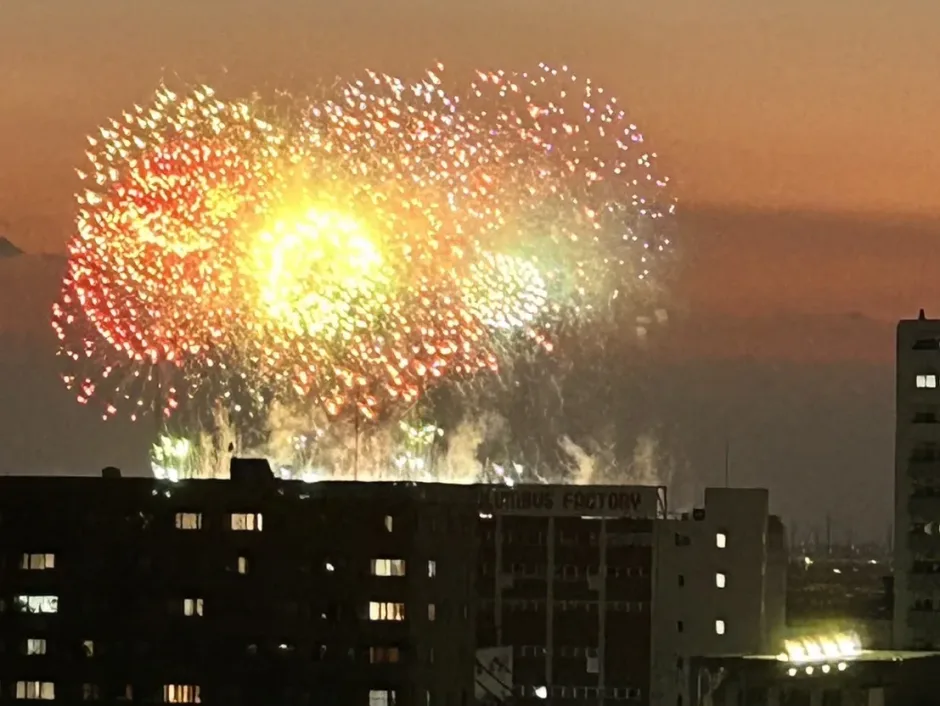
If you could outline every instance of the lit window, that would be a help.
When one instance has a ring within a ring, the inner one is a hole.
[[[436,605],[431,602],[428,606],[428,621],[436,621]]]
[[[37,613],[56,613],[58,610],[58,596],[17,596],[14,601],[18,612]]]
[[[399,647],[370,647],[370,663],[399,663],[400,653]]]
[[[261,513],[233,513],[231,516],[231,529],[237,531],[262,531],[263,527],[263,519]]]
[[[84,640],[83,643],[83,650],[86,657],[94,657],[94,644],[93,640]]]
[[[396,692],[391,690],[370,690],[369,695],[369,706],[395,706],[396,702]]]
[[[725,635],[725,621],[720,619],[715,621],[715,630],[716,634],[721,635]]]
[[[175,528],[183,530],[198,530],[202,528],[202,514],[200,513],[181,512],[175,514]]]
[[[403,621],[405,618],[405,604],[393,602],[370,602],[369,607],[369,619],[372,621]]]
[[[97,684],[85,683],[82,689],[82,699],[85,701],[92,701],[100,699],[100,690]]]
[[[428,560],[428,576],[433,579],[436,575],[436,560]]]
[[[239,556],[237,560],[237,570],[239,574],[247,574],[248,570],[248,562],[247,557],[243,556]]]
[[[401,559],[372,559],[371,572],[373,576],[381,576],[385,577],[396,576],[405,576],[405,561]]]
[[[384,519],[384,526],[388,532],[393,532],[393,517],[390,515],[386,515]]]
[[[726,584],[726,574],[719,572],[715,574],[715,584],[717,588],[721,589],[725,588]]]
[[[46,655],[46,639],[31,638],[27,639],[26,648],[26,655]]]
[[[38,553],[30,554],[22,554],[20,568],[27,570],[46,570],[55,568],[55,555],[51,553]]]
[[[203,598],[188,598],[183,600],[183,611],[185,616],[203,616]]]
[[[53,682],[30,681],[19,681],[16,685],[16,698],[20,700],[55,700],[55,688]]]
[[[727,535],[723,532],[717,532],[716,535],[716,547],[720,548],[722,549],[726,547],[727,539]]]
[[[933,374],[922,374],[916,376],[916,387],[920,389],[937,389],[937,375]]]
[[[164,686],[164,703],[201,703],[200,686],[172,684]]]

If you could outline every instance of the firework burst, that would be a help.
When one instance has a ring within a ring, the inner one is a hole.
[[[156,406],[167,416],[189,399],[229,400],[233,410],[278,402],[319,406],[331,417],[348,409],[369,420],[414,403],[435,383],[498,368],[526,340],[549,349],[559,324],[587,322],[606,311],[614,299],[632,300],[652,287],[656,256],[669,246],[659,221],[673,209],[636,128],[591,82],[542,66],[533,74],[480,73],[465,91],[447,92],[437,71],[412,84],[374,72],[341,86],[335,93],[298,103],[287,120],[256,102],[222,102],[205,86],[182,96],[161,88],[150,107],[136,107],[90,140],[88,186],[79,197],[79,214],[62,295],[52,314],[64,355],[83,370],[65,376],[82,403],[99,398],[108,417],[124,404],[133,416]]]
[[[105,416],[115,414],[122,402],[133,417],[157,404],[167,417],[178,406],[181,393],[191,395],[206,369],[226,377],[241,376],[224,354],[233,334],[231,305],[238,285],[228,257],[233,232],[243,221],[264,210],[267,202],[276,193],[283,138],[245,103],[223,103],[206,86],[183,96],[162,88],[148,107],[137,106],[89,138],[90,171],[78,173],[87,186],[78,196],[77,234],[69,246],[70,259],[61,297],[53,310],[53,325],[62,344],[61,352],[82,371],[90,365],[96,375],[68,374],[65,383],[76,388],[80,403],[98,397],[105,402]]]
[[[537,268],[547,285],[546,298],[552,305],[542,323],[591,324],[622,295],[632,306],[656,290],[656,267],[670,248],[669,229],[663,219],[674,214],[675,202],[668,192],[669,179],[655,172],[656,153],[646,150],[644,137],[616,100],[586,77],[580,78],[566,67],[555,68],[542,64],[532,73],[479,73],[466,103],[474,114],[486,115],[493,133],[503,136],[502,161],[508,163],[500,189],[512,192],[513,207],[506,209],[504,226],[493,233],[490,248],[518,256]]]

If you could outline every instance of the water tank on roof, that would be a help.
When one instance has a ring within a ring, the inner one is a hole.
[[[267,459],[259,458],[241,458],[233,457],[230,462],[230,477],[232,481],[251,482],[271,481],[275,476]]]
[[[120,469],[116,467],[109,466],[102,469],[101,472],[101,477],[105,479],[118,479],[122,478],[122,473]]]

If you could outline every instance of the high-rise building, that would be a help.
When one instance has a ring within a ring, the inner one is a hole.
[[[940,649],[940,320],[927,319],[922,309],[918,318],[899,322],[897,329],[896,372],[894,596],[893,641],[895,649]]]

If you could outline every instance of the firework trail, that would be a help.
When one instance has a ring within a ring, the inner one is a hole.
[[[439,69],[412,83],[372,72],[294,105],[286,114],[258,101],[224,102],[205,86],[181,95],[162,87],[149,107],[138,106],[101,129],[91,142],[68,269],[52,318],[64,356],[73,366],[64,377],[82,403],[98,402],[106,418],[125,411],[134,418],[153,409],[168,418],[180,407],[201,410],[225,404],[233,417],[267,418],[272,404],[321,410],[330,424],[346,413],[365,420],[400,417],[436,386],[498,369],[526,349],[551,350],[560,330],[589,326],[621,305],[634,306],[655,293],[658,261],[671,245],[663,221],[675,207],[639,132],[612,98],[567,70],[540,66],[533,73],[478,73],[462,88],[446,90]]]

